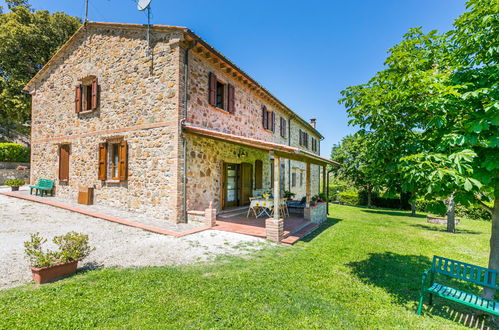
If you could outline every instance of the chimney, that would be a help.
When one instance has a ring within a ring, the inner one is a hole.
[[[315,130],[316,126],[316,118],[311,118],[310,120],[310,124]]]

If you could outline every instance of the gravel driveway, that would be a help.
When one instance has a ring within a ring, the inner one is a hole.
[[[78,266],[83,267],[134,267],[187,264],[211,260],[217,255],[224,254],[242,254],[261,249],[271,244],[266,240],[254,237],[221,231],[209,230],[178,238],[157,234],[91,217],[62,209],[16,198],[0,195],[0,289],[11,287],[26,283],[31,281],[31,273],[23,253],[23,242],[29,239],[30,233],[40,232],[42,236],[51,240],[53,236],[63,234],[69,231],[75,231],[89,235],[90,244],[97,249]]]

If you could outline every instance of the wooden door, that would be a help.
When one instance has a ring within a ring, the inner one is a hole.
[[[68,181],[69,179],[69,162],[70,146],[68,145],[62,145],[60,146],[59,165],[59,180],[62,181]]]
[[[252,164],[248,163],[242,163],[241,166],[241,194],[240,205],[247,205],[250,203],[249,199],[252,195],[252,185],[253,187],[252,179],[253,175],[252,170]]]

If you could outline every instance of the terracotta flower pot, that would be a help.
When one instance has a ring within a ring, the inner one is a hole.
[[[45,283],[57,278],[74,273],[76,272],[77,268],[78,260],[68,262],[46,267],[38,268],[34,267],[30,267],[34,281],[39,284]]]

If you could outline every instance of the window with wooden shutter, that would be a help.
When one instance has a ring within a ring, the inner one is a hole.
[[[97,78],[94,78],[94,79],[91,84],[91,110],[96,110],[98,106],[99,98],[99,87]]]
[[[262,108],[262,119],[263,127],[264,129],[268,129],[268,113],[267,109],[265,105],[263,105]]]
[[[233,85],[229,84],[228,85],[228,112],[234,114],[235,112],[235,89]]]
[[[75,87],[75,111],[76,113],[80,113],[82,109],[82,84],[80,84]]]
[[[215,106],[216,106],[217,86],[217,79],[215,74],[211,72],[209,74],[209,89],[208,87],[209,93],[209,104]]]
[[[286,138],[287,132],[286,133],[287,127],[287,122],[285,118],[284,117],[280,117],[280,133],[281,137]]]
[[[275,113],[273,110],[271,113],[271,121],[270,125],[271,129],[269,129],[273,132],[275,132]]]
[[[121,141],[119,145],[119,162],[118,173],[118,177],[120,181],[125,181],[127,178],[127,167],[128,169],[127,162],[128,162],[127,149],[128,149],[126,141]]]
[[[104,181],[107,179],[107,162],[108,144],[104,142],[105,143],[99,143],[99,159],[98,176],[99,180]]]
[[[69,179],[69,163],[70,145],[64,144],[66,145],[61,145],[59,148],[59,180],[62,181],[68,181]]]
[[[256,160],[255,163],[255,189],[262,189],[263,187],[263,162],[260,160]]]
[[[299,145],[302,146],[303,146],[303,136],[301,128],[299,131]]]

